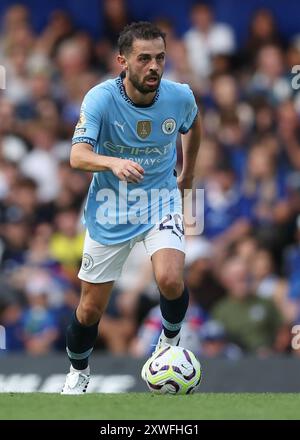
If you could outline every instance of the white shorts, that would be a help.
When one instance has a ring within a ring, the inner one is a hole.
[[[185,253],[185,240],[183,228],[183,217],[181,213],[173,213],[167,215],[156,225],[144,233],[134,238],[123,243],[112,245],[104,245],[92,239],[89,235],[88,231],[86,231],[83,253],[82,264],[78,275],[79,279],[92,283],[102,283],[116,280],[120,277],[124,263],[136,243],[143,241],[147,254],[151,257],[158,250],[167,248],[176,249]]]

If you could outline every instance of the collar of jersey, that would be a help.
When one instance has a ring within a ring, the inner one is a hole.
[[[121,72],[121,73],[116,79],[116,83],[120,93],[124,100],[133,106],[143,108],[150,107],[158,100],[159,94],[159,88],[158,88],[154,97],[151,103],[150,104],[142,105],[137,104],[133,102],[127,94],[123,83],[123,79],[125,78],[125,72]]]

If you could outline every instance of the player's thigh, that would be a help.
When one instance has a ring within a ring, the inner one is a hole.
[[[153,254],[152,259],[153,270],[155,278],[159,284],[161,283],[180,288],[183,281],[183,276],[185,255],[183,252],[176,249],[161,249],[157,251]]]
[[[81,289],[80,302],[87,301],[92,302],[96,305],[99,305],[103,303],[107,303],[114,285],[114,281],[110,281],[107,283],[100,283],[98,284],[94,283],[90,283],[86,281],[81,281]]]
[[[81,268],[78,274],[79,279],[91,284],[100,284],[112,282],[118,279],[121,274],[123,266],[130,252],[130,242],[126,242],[114,245],[104,245],[92,239],[86,230]]]
[[[181,213],[171,213],[162,218],[160,222],[147,233],[144,239],[144,244],[147,252],[150,256],[152,260],[153,269],[155,277],[158,282],[162,279],[166,279],[173,283],[182,282],[185,257],[185,240],[183,226],[183,218]]]

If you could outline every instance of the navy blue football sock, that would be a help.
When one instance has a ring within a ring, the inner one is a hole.
[[[176,336],[179,332],[187,310],[189,301],[189,295],[188,290],[185,285],[182,295],[178,299],[170,300],[166,299],[160,292],[160,305],[162,317],[162,322],[165,336],[168,338],[172,338]]]
[[[86,326],[81,324],[78,320],[75,311],[70,325],[68,326],[66,338],[67,342],[67,348],[66,348],[68,356],[73,367],[78,370],[82,370],[88,367],[88,360],[91,353],[97,337],[98,333],[98,322],[90,326]]]

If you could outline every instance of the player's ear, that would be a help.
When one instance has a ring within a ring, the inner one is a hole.
[[[126,60],[125,56],[121,55],[118,55],[117,58],[118,63],[119,63],[122,68],[122,70],[127,70],[128,66],[127,60]]]

